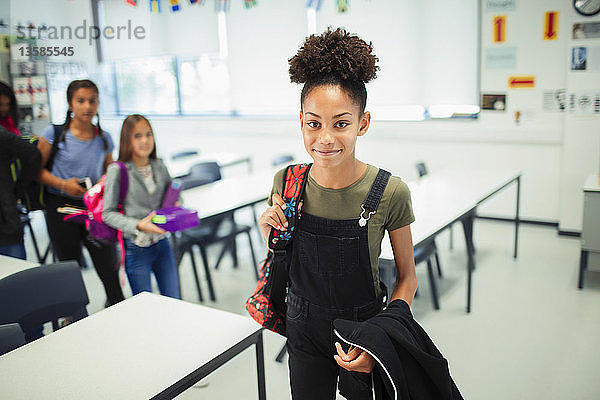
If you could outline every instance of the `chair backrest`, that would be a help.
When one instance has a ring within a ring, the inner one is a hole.
[[[428,174],[428,172],[426,166],[424,162],[419,162],[415,164],[419,177],[420,178]]]
[[[174,160],[183,158],[187,157],[196,156],[200,153],[196,150],[184,150],[175,153],[171,155],[171,159]]]
[[[216,162],[203,162],[195,164],[191,167],[188,175],[179,178],[182,182],[182,190],[184,190],[218,181],[222,178],[219,164]]]
[[[76,320],[86,317],[87,313],[86,305],[90,303],[78,263],[74,261],[67,261],[35,267],[18,272],[0,279],[0,324],[19,323],[24,332],[28,332],[47,322],[55,321],[59,318],[69,316]]]
[[[23,331],[18,323],[11,323],[9,324],[0,325],[0,356],[21,346],[26,343]]]
[[[294,156],[291,154],[281,154],[272,159],[272,166],[276,167],[276,166],[284,164],[288,164],[290,163],[294,160]]]

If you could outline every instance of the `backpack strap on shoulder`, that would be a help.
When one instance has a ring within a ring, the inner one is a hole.
[[[359,223],[361,227],[365,226],[372,215],[375,214],[384,191],[391,176],[391,173],[383,169],[379,169],[376,177],[370,189],[364,202],[361,206],[362,211],[360,216]]]
[[[283,210],[288,222],[288,228],[284,231],[279,231],[272,228],[269,238],[269,248],[276,253],[284,251],[293,236],[297,222],[298,216],[298,207],[304,191],[309,170],[312,164],[297,164],[288,166],[283,175],[283,187],[282,196],[287,208]]]
[[[119,167],[120,171],[119,204],[121,207],[125,201],[128,189],[128,181],[129,179],[127,167],[124,163],[119,161],[114,161]]]

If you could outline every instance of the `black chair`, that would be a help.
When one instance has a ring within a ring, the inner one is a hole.
[[[224,243],[215,265],[216,270],[226,252],[231,252],[234,262],[234,267],[238,266],[236,238],[239,234],[246,234],[248,238],[256,279],[258,279],[258,268],[251,237],[251,226],[236,223],[234,219],[234,212],[230,211],[225,213],[202,219],[197,227],[183,231],[176,240],[176,258],[178,266],[184,254],[189,253],[192,265],[200,302],[204,300],[202,294],[193,250],[195,246],[199,248],[206,276],[210,299],[215,302],[216,298],[206,251],[208,246],[218,243]],[[221,180],[220,166],[215,162],[198,163],[190,168],[190,174],[181,178],[184,190]]]
[[[424,162],[419,162],[415,164],[419,177],[420,178],[426,175],[427,175],[428,172],[426,166]]]
[[[53,331],[59,329],[58,319],[64,317],[70,317],[73,322],[88,316],[86,305],[90,303],[78,263],[74,261],[68,261],[45,265],[24,270],[0,279],[0,324],[19,323],[25,333],[33,331],[47,322],[52,322]],[[29,342],[32,338],[26,337]]]
[[[439,298],[436,279],[433,268],[433,260],[437,260],[436,253],[435,243],[431,238],[415,247],[414,252],[414,256],[415,266],[423,262],[427,262],[428,276],[431,289],[432,300],[434,309],[439,310]],[[386,285],[388,293],[388,300],[391,296],[396,278],[396,269],[395,262],[392,260],[379,259],[379,279]]]
[[[276,167],[277,166],[284,164],[288,164],[290,163],[294,160],[294,156],[290,154],[282,154],[273,158],[272,162],[272,166]]]
[[[24,335],[22,329],[18,323],[10,323],[6,324],[0,325],[0,356],[13,350],[21,346],[26,343]]]
[[[196,156],[200,153],[196,150],[182,150],[171,155],[171,159],[174,160],[194,156]]]

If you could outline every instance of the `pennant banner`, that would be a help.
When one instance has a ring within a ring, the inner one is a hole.
[[[252,8],[256,6],[256,0],[244,0],[244,4],[246,9],[248,9]]]
[[[312,8],[316,10],[316,11],[320,11],[321,5],[322,0],[308,0],[307,4],[307,8]]]
[[[159,13],[161,12],[160,1],[158,0],[150,0],[150,9],[151,13]]]
[[[218,12],[227,12],[229,9],[229,0],[215,0],[215,11]]]
[[[126,0],[126,3],[130,5],[135,7],[136,5],[137,7],[137,0]]]
[[[181,9],[180,3],[179,0],[170,0],[171,7],[171,11],[174,12],[180,11]]]
[[[349,0],[337,0],[337,12],[339,13],[343,13],[348,12],[349,8]]]

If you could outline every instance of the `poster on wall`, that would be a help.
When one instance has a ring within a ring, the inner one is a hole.
[[[587,39],[600,38],[600,22],[590,22],[588,23],[576,23],[572,25],[572,39],[578,40],[581,39]]]
[[[592,47],[588,47],[587,64],[587,70],[596,71],[600,71],[600,46],[590,46]]]
[[[587,47],[573,47],[571,53],[571,71],[583,71],[587,69]]]
[[[486,0],[486,10],[487,12],[510,11],[515,11],[516,0]]]
[[[482,94],[481,105],[481,110],[506,111],[506,94]]]
[[[544,111],[556,111],[565,112],[567,108],[567,90],[563,88],[559,89],[544,90],[543,95],[543,107]]]
[[[545,13],[544,22],[544,27],[543,40],[548,41],[552,41],[557,40],[558,36],[558,27],[559,11],[551,11]]]
[[[570,91],[567,96],[568,100],[568,108],[569,112],[581,114],[595,114],[600,115],[600,90],[588,91]]]
[[[516,47],[503,47],[499,48],[487,48],[485,55],[485,67],[488,69],[512,69],[516,68]]]
[[[45,76],[32,76],[30,77],[15,77],[13,80],[13,86],[15,93],[17,103],[21,105],[42,104],[46,104],[48,100]]]

